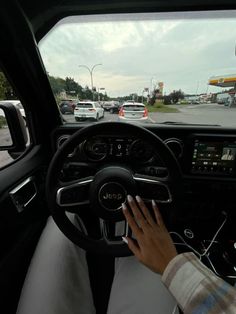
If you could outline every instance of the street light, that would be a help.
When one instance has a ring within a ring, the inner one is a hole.
[[[105,88],[104,87],[100,87],[100,89],[98,86],[98,101],[100,101],[100,92],[101,90],[105,90]]]
[[[142,92],[142,102],[143,104],[143,100],[144,96],[143,97],[144,92],[147,92],[148,94],[149,88],[144,88]]]
[[[94,65],[93,65],[91,69],[87,66],[85,65],[79,65],[79,67],[83,67],[87,69],[88,70],[90,74],[91,84],[91,88],[93,96],[93,100],[94,100],[94,96],[93,83],[93,72],[94,68],[100,65],[103,65],[101,64],[96,64]]]
[[[150,81],[150,85],[151,83],[150,88],[150,95],[152,93],[153,87],[153,81],[155,78],[156,77],[152,77]]]

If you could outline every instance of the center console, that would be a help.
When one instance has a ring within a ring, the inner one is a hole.
[[[218,176],[228,177],[232,177],[236,176],[236,136],[226,136],[228,137],[218,135],[214,136],[205,134],[194,134],[189,140],[187,150],[186,158],[187,170],[188,174],[193,175],[202,175],[211,177]]]

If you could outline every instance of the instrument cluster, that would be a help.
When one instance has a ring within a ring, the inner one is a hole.
[[[139,139],[126,137],[104,137],[106,136],[101,137],[97,136],[99,137],[94,137],[87,140],[83,143],[82,148],[83,152],[90,161],[115,160],[115,161],[124,160],[128,159],[132,161],[143,163],[150,161],[154,155],[154,149],[150,145]]]
[[[82,143],[69,154],[68,157],[76,158],[77,154],[83,155],[85,159],[96,162],[103,161],[129,161],[137,163],[146,163],[153,160],[155,153],[155,149],[145,142],[139,139],[134,137],[102,136],[95,136],[90,138]],[[183,145],[180,139],[174,138],[169,138],[164,140],[165,144],[170,148],[177,159],[181,159],[183,152]],[[68,134],[64,134],[58,138],[57,143],[57,149],[71,136]]]

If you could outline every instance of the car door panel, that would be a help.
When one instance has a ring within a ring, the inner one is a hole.
[[[8,308],[7,313],[15,313],[22,285],[33,253],[39,237],[47,219],[48,212],[44,196],[44,186],[45,175],[44,156],[40,152],[39,147],[33,149],[20,159],[9,165],[0,171],[0,181],[5,183],[0,186],[0,248],[0,281],[1,299],[0,304],[1,308]]]

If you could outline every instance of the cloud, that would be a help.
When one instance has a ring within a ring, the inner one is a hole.
[[[141,19],[140,14],[131,19],[115,19],[97,21],[91,16],[89,21],[85,21],[79,17],[71,17],[60,23],[39,43],[40,51],[47,71],[52,75],[61,77],[72,76],[82,85],[90,85],[90,76],[89,71],[78,65],[86,65],[91,69],[94,64],[102,63],[102,66],[96,67],[93,73],[94,85],[98,87],[105,87],[109,95],[115,96],[133,93],[141,94],[144,87],[151,87],[151,78],[153,84],[163,80],[166,93],[176,89],[181,89],[187,93],[203,92],[207,91],[207,82],[210,76],[215,75],[227,74],[236,72],[235,68],[236,60],[234,53],[236,38],[236,18],[188,18],[184,19],[173,18],[169,15],[165,20],[160,13],[158,19],[154,20],[152,14],[150,19]]]

